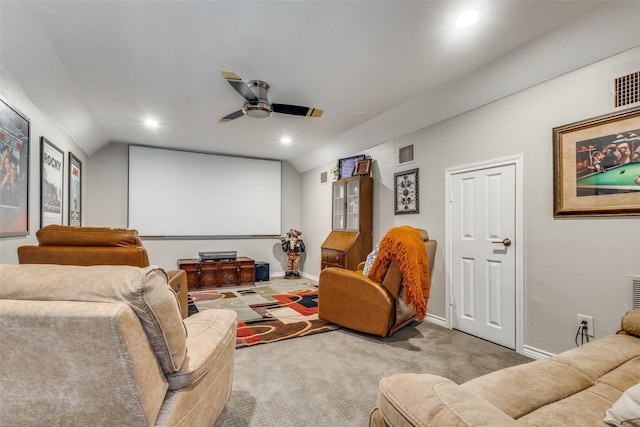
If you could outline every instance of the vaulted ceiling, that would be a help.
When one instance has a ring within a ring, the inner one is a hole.
[[[12,1],[0,0],[0,64],[42,110],[56,120],[89,155],[112,141],[287,160],[299,171],[308,170],[405,134],[639,44],[640,40],[640,1],[543,1],[539,0],[481,1]],[[216,123],[220,118],[241,108],[244,100],[221,75],[220,70],[233,70],[243,79],[268,81],[270,102],[309,106],[325,110],[320,119],[279,114],[263,119],[241,117],[225,124]],[[458,14],[471,5],[479,12],[479,21],[471,27],[457,28],[454,24]],[[156,130],[144,127],[142,121],[152,117],[160,123]],[[288,145],[279,142],[284,135],[292,140]]]

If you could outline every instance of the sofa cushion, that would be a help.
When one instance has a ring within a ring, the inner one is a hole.
[[[517,420],[520,425],[529,427],[548,426],[591,426],[602,425],[601,421],[606,411],[612,404],[614,400],[610,400],[608,396],[615,393],[619,396],[619,391],[610,389],[610,387],[605,385],[597,384],[596,385],[557,401],[541,407],[525,415]]]
[[[606,413],[604,420],[606,423],[615,426],[626,426],[631,427],[640,426],[640,382],[625,391],[622,395]]]
[[[594,382],[600,380],[603,376],[608,374],[630,360],[640,356],[640,340],[632,336],[617,334],[612,334],[588,343],[579,347],[560,353],[552,359],[572,367],[589,376]]]
[[[612,396],[611,401],[612,403],[617,400],[624,391],[636,384],[640,383],[640,342],[636,347],[638,351],[637,355],[601,377],[598,381],[599,384],[605,384],[617,390],[617,394]],[[640,341],[636,337],[635,341]]]
[[[186,333],[175,294],[169,287],[166,273],[158,267],[154,266],[143,268],[124,266],[74,266],[39,264],[24,264],[20,265],[0,265],[0,299],[55,301],[123,302],[132,308],[140,320],[165,374],[175,372],[183,365],[186,352]]]
[[[137,230],[121,228],[93,227],[75,227],[59,225],[47,225],[36,232],[36,236],[41,246],[68,246],[111,247],[134,246],[142,246]]]
[[[517,419],[541,407],[566,398],[593,385],[593,381],[585,374],[553,359],[544,359],[496,371],[464,383],[461,387],[472,392],[491,403],[513,418]]]

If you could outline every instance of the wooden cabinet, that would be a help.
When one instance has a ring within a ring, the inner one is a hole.
[[[332,230],[321,246],[321,268],[332,267],[340,267],[355,270],[360,262],[364,261],[372,249],[372,209],[373,181],[371,177],[357,176],[334,181],[332,188]]]
[[[178,259],[178,268],[187,272],[187,285],[189,290],[193,290],[214,287],[226,287],[255,285],[255,263],[253,259],[243,257],[239,257],[235,260],[213,261],[201,261],[197,259]]]

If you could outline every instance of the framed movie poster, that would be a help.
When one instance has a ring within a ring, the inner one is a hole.
[[[0,237],[17,236],[27,235],[29,231],[28,201],[29,171],[30,120],[24,115],[7,104],[4,99],[0,98],[0,147],[1,153],[0,176]]]
[[[419,214],[419,187],[418,168],[394,174],[395,212],[396,215],[403,214]]]
[[[64,177],[63,179],[64,161],[64,152],[44,137],[41,137],[41,217],[40,226],[43,227],[50,224],[54,224],[63,225],[63,217],[62,212]]]
[[[554,182],[554,217],[640,215],[640,107],[606,115],[559,127],[553,128]]]
[[[68,212],[68,225],[79,227],[81,226],[81,215],[82,201],[81,197],[82,171],[82,163],[73,153],[69,152],[69,188],[68,195],[69,193]]]

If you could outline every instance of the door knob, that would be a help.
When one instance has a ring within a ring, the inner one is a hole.
[[[506,247],[510,246],[512,243],[510,239],[506,238],[502,240],[491,241],[491,243],[498,244],[502,244]]]

